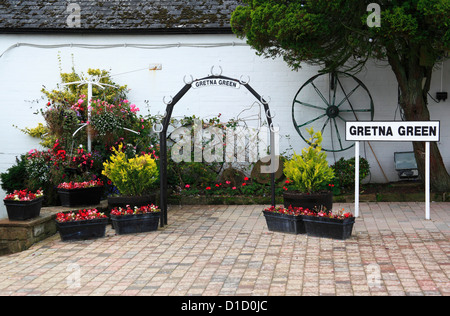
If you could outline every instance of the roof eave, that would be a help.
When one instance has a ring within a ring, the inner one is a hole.
[[[132,35],[156,35],[179,34],[233,34],[231,27],[181,27],[177,28],[137,28],[129,29],[99,28],[93,29],[71,28],[0,28],[0,34],[89,34]]]

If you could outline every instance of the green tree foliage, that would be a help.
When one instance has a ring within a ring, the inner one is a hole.
[[[410,121],[422,121],[431,120],[427,105],[427,97],[430,87],[433,67],[444,59],[450,48],[450,0],[408,0],[404,1],[390,0],[366,1],[352,0],[244,0],[245,5],[237,8],[232,15],[231,23],[234,32],[241,38],[246,38],[248,43],[260,54],[266,57],[281,57],[294,69],[299,69],[303,62],[322,66],[322,72],[328,72],[338,69],[344,71],[359,71],[369,59],[383,60],[388,62],[397,79],[400,93],[399,100],[406,119]],[[450,191],[450,178],[445,168],[437,145],[433,142],[431,147],[432,163],[432,188],[437,191]],[[380,5],[380,27],[369,27],[368,17],[373,18],[373,13],[367,9],[372,2]],[[413,143],[420,174],[424,176],[424,143]]]

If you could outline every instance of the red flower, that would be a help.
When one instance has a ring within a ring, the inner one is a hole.
[[[206,190],[211,190],[211,187],[208,186],[207,188],[206,186]]]
[[[249,179],[250,178],[246,177],[245,176],[244,181],[248,181]]]

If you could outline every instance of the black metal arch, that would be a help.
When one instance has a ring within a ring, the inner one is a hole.
[[[167,105],[166,110],[166,114],[162,122],[162,129],[160,132],[160,198],[161,220],[160,225],[162,227],[167,224],[167,132],[170,122],[172,116],[173,108],[192,87],[192,83],[202,80],[209,79],[221,79],[234,81],[245,87],[254,97],[263,104],[270,133],[271,163],[274,162],[275,157],[274,144],[274,135],[272,118],[268,104],[248,83],[241,80],[231,78],[220,75],[213,75],[200,79],[198,79],[186,84],[172,99]],[[272,206],[275,206],[275,171],[271,175],[271,198]]]

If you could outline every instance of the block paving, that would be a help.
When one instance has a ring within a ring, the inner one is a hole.
[[[395,203],[360,203],[360,216],[356,221],[351,238],[344,241],[267,231],[261,205],[239,206],[171,206],[168,213],[168,225],[155,232],[118,236],[109,225],[105,238],[85,241],[62,242],[57,234],[22,252],[0,257],[0,296],[53,296],[57,295],[124,296],[317,296],[450,296],[450,203],[431,203],[431,220],[425,220],[424,203],[399,202]],[[335,203],[334,208],[353,211],[353,204]]]

